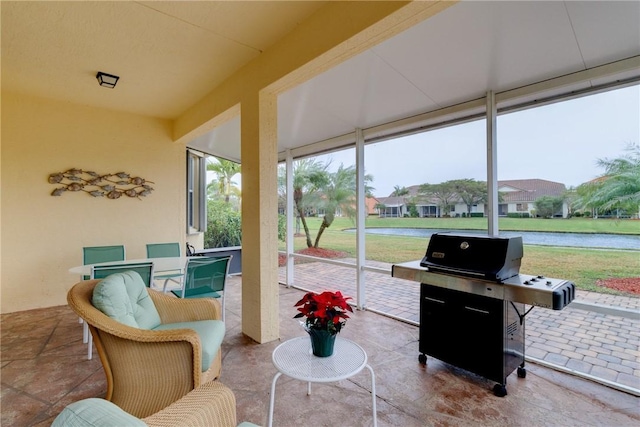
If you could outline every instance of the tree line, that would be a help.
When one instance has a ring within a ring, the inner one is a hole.
[[[296,233],[300,233],[299,226],[303,228],[307,247],[318,247],[324,231],[331,226],[337,213],[354,218],[356,203],[356,169],[354,165],[346,166],[342,164],[334,171],[330,170],[331,161],[326,163],[310,158],[293,162],[293,198],[296,217]],[[561,196],[542,196],[535,201],[536,216],[552,217],[561,210],[564,202],[568,202],[571,216],[581,211],[602,212],[615,210],[640,215],[640,144],[629,144],[622,156],[612,159],[599,159],[596,163],[606,171],[599,178],[570,189]],[[205,247],[236,246],[241,244],[240,215],[241,191],[232,178],[242,170],[240,164],[216,158],[206,168],[216,176],[207,187],[208,201],[208,226],[205,235]],[[435,184],[426,183],[419,186],[416,196],[411,196],[407,187],[395,186],[392,195],[398,197],[409,196],[406,203],[411,216],[418,216],[416,204],[422,198],[428,198],[439,206],[444,215],[450,214],[450,207],[461,201],[466,205],[468,215],[474,205],[486,203],[488,198],[487,182],[471,179],[457,179]],[[286,206],[286,171],[281,166],[278,171],[278,193],[280,206]],[[322,217],[322,223],[313,239],[306,218],[319,213]],[[372,175],[365,174],[365,197],[372,197]],[[285,219],[281,216],[279,223],[279,238],[283,241],[285,233]],[[502,196],[499,192],[498,199],[502,202]]]

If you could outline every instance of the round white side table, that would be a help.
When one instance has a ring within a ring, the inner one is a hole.
[[[311,382],[334,382],[349,378],[358,373],[365,367],[370,371],[371,379],[373,426],[377,427],[375,380],[374,370],[367,364],[367,355],[363,348],[352,341],[340,337],[336,338],[333,355],[328,357],[317,357],[312,354],[310,338],[305,336],[291,339],[282,343],[273,351],[272,360],[274,365],[278,371],[272,380],[268,421],[268,427],[272,427],[273,415],[275,400],[275,389],[278,378],[283,374],[292,378],[309,383],[307,395],[311,395]]]

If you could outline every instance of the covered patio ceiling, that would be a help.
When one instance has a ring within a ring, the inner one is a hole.
[[[442,121],[484,111],[484,102],[468,102],[483,98],[488,90],[509,95],[497,99],[499,108],[525,103],[540,103],[545,99],[601,88],[623,81],[637,83],[640,72],[640,2],[541,2],[475,1],[458,3],[435,16],[281,95],[278,104],[278,148],[282,160],[284,150],[291,149],[295,157],[354,142],[354,128],[370,129],[369,135],[383,134],[378,128],[387,127],[387,134],[422,124],[421,115],[466,103],[460,110],[440,116]],[[240,160],[240,122],[237,118],[192,142],[191,146],[235,160]],[[408,125],[394,122],[411,117]]]
[[[483,98],[488,90],[496,92],[499,108],[592,89],[620,82],[634,83],[640,78],[640,2],[608,1],[492,2],[460,2],[429,19],[281,95],[278,102],[278,152],[289,149],[298,155],[315,151],[313,144],[352,133],[356,127],[372,131],[380,126],[397,129],[396,120],[418,117],[406,126],[419,126],[419,118],[431,112],[449,109],[448,119],[484,111]],[[2,2],[2,89],[79,104],[168,119],[176,119],[221,82],[271,46],[326,3],[321,2]],[[188,144],[192,148],[240,162],[240,121],[238,116]],[[98,87],[94,76],[98,70],[122,76],[114,90]],[[333,148],[349,142],[349,138],[323,146]]]

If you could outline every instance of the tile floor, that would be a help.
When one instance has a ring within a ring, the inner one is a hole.
[[[355,312],[343,330],[342,336],[358,342],[367,352],[376,376],[378,426],[640,426],[640,398],[534,364],[527,364],[527,377],[523,380],[512,374],[507,379],[508,396],[501,398],[493,396],[491,382],[430,358],[425,367],[417,362],[418,331],[417,327],[368,312]],[[2,411],[0,423],[3,427],[18,426],[48,426],[66,404],[83,398],[104,396],[106,386],[99,358],[87,361],[81,338],[81,325],[68,307],[63,306],[2,315],[1,402]],[[271,362],[271,353],[280,341],[304,334],[294,315],[293,305],[302,295],[301,291],[280,286],[280,340],[259,345],[241,333],[241,278],[235,276],[230,283],[227,305],[227,333],[223,346],[223,370],[220,380],[232,388],[236,395],[238,419],[266,426],[271,382],[276,371]],[[314,385],[312,396],[306,396],[306,384],[283,376],[277,383],[274,426],[372,426],[369,374],[366,370],[349,379],[334,383]]]

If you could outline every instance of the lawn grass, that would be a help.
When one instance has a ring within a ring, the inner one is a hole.
[[[576,248],[566,248],[525,245],[521,271],[525,274],[541,274],[548,277],[562,278],[573,281],[579,289],[607,293],[620,293],[596,285],[597,279],[633,277],[640,277],[640,252],[628,250],[611,250]],[[399,263],[421,259],[426,251],[428,240],[423,237],[381,235],[367,234],[365,241],[365,251],[367,260],[391,263]],[[345,252],[350,257],[356,257],[356,233],[347,233],[341,230],[355,226],[348,218],[336,218],[333,225],[324,232],[319,247]],[[486,219],[479,218],[419,219],[406,218],[378,220],[367,220],[367,227],[384,222],[385,227],[418,227],[414,224],[425,221],[431,224],[444,220],[450,229],[458,229],[460,223],[478,224],[482,223],[482,227],[474,229],[486,229]],[[633,226],[640,227],[640,222],[627,220],[633,225],[617,226],[614,221],[602,220],[607,226],[592,226],[589,232],[611,232],[610,229],[625,229],[627,234],[633,231]],[[520,223],[539,224],[550,222],[581,224],[593,221],[588,219],[564,220],[515,219],[506,222],[516,227]],[[322,220],[317,218],[307,218],[313,241]],[[303,235],[294,239],[294,251],[306,248],[306,242]],[[527,229],[527,231],[576,231],[566,226],[562,227],[539,229]],[[437,228],[432,225],[425,225],[420,228]],[[284,250],[286,246],[281,241],[279,249]],[[501,221],[499,229],[506,229]],[[637,229],[634,234],[640,234]],[[626,221],[617,221],[621,224]]]

